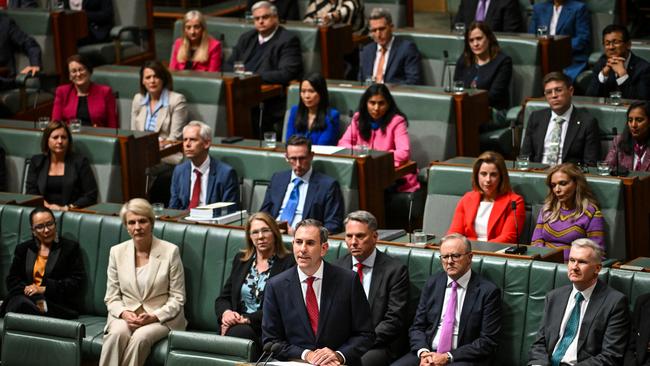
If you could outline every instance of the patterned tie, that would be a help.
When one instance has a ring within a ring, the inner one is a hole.
[[[363,286],[363,270],[364,266],[363,263],[359,262],[356,264],[357,272],[361,283]]]
[[[300,196],[299,188],[303,181],[299,178],[294,178],[293,182],[294,186],[287,201],[280,218],[280,221],[286,221],[290,227],[294,219],[298,204]]]
[[[635,166],[634,165],[634,170],[639,170],[641,169],[642,159],[646,151],[647,146],[645,145],[640,145],[636,143],[635,143],[633,149],[634,147],[634,152],[637,158],[637,162]]]
[[[452,347],[453,335],[457,302],[457,287],[458,285],[456,281],[452,281],[451,286],[451,293],[447,303],[447,307],[444,316],[437,348],[437,353],[445,353],[451,351]]]
[[[201,180],[202,174],[198,169],[194,169],[194,172],[196,176],[191,198],[188,209],[196,208],[199,204],[201,191]]]
[[[555,126],[551,132],[550,139],[550,143],[548,149],[548,163],[552,165],[556,165],[559,161],[561,154],[560,148],[562,129],[562,124],[564,121],[564,119],[558,116],[554,118]]]
[[[378,83],[383,83],[384,72],[385,60],[386,52],[387,52],[386,48],[380,46],[380,50],[381,54],[377,65],[375,77],[375,82]]]
[[[560,363],[570,345],[573,341],[577,333],[578,327],[580,323],[580,318],[581,302],[585,299],[579,291],[575,296],[575,305],[571,312],[570,316],[567,322],[563,336],[557,348],[553,354],[551,361],[553,366],[558,366]]]
[[[475,16],[475,20],[478,22],[483,22],[485,21],[486,13],[486,0],[479,0],[479,5],[478,3],[477,11]]]
[[[315,336],[317,333],[318,327],[319,313],[318,304],[313,286],[313,284],[315,277],[311,276],[307,278],[306,304],[308,314],[311,326]]]

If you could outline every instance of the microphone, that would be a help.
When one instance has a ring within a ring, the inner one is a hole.
[[[266,359],[265,360],[262,366],[266,366],[272,356],[280,351],[282,348],[283,347],[281,343],[273,343],[271,349],[270,348],[270,353]]]
[[[505,253],[510,254],[515,254],[522,255],[526,253],[527,251],[527,247],[525,246],[521,246],[520,244],[518,226],[516,211],[516,201],[512,200],[514,201],[511,201],[511,208],[512,208],[515,221],[516,237],[516,246],[513,246],[506,249]]]
[[[262,126],[263,126],[263,116],[264,106],[264,102],[260,102],[259,105],[259,120],[258,124],[259,130],[259,138],[260,138],[259,142],[259,146],[260,148],[262,147],[263,139],[264,139],[263,134],[264,134]]]
[[[263,352],[258,359],[254,365],[257,366],[258,366],[263,357],[269,352],[270,352],[274,344],[273,342],[267,342],[263,347]]]
[[[511,140],[512,145],[513,149],[513,153],[517,152],[516,139],[515,134],[516,124],[516,120],[512,120],[510,124],[511,134],[512,135]],[[513,169],[516,169],[516,163],[517,157],[516,159],[517,154],[515,154],[515,158],[513,160]]]
[[[408,231],[409,243],[412,243],[411,236],[413,231],[412,224],[411,219],[412,221],[412,213],[413,199],[413,195],[411,192],[411,196],[409,200],[408,222]]]
[[[442,74],[441,79],[443,87],[445,92],[450,92],[451,90],[451,76],[449,72],[447,72],[447,68],[449,61],[448,59],[449,55],[447,50],[443,50],[443,59],[444,61]],[[449,80],[448,83],[446,87],[444,86],[445,74],[446,72]]]

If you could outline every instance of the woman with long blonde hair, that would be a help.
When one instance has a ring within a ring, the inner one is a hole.
[[[179,38],[175,41],[169,66],[170,70],[187,70],[217,72],[221,70],[221,61],[222,47],[220,42],[208,34],[206,20],[202,13],[196,10],[191,10],[184,15],[183,22],[183,36]]]

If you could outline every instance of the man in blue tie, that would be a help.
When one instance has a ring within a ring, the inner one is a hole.
[[[601,260],[603,253],[599,246],[589,239],[584,238],[573,241],[568,262],[568,277],[572,284],[552,290],[546,297],[543,320],[536,340],[533,344],[529,353],[529,365],[575,365],[579,364],[600,365],[622,365],[629,334],[629,311],[626,297],[597,278],[602,267]]]
[[[293,234],[296,224],[302,220],[309,218],[321,221],[330,233],[338,233],[342,231],[342,224],[344,212],[344,204],[339,184],[333,178],[313,170],[312,163],[315,154],[311,151],[311,140],[301,136],[292,136],[286,143],[286,159],[292,169],[287,171],[278,172],[273,175],[260,210],[268,213],[279,221],[287,221],[289,234]]]

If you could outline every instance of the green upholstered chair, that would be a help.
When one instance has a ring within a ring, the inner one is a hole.
[[[603,47],[602,43],[603,39],[602,34],[603,29],[608,25],[616,23],[618,20],[618,14],[619,10],[617,8],[618,2],[615,0],[586,0],[585,3],[591,15],[591,30],[592,34],[591,41],[591,52],[589,59],[589,65],[593,65],[603,53]]]
[[[253,342],[249,340],[212,334],[191,332],[172,331],[169,336],[169,344],[167,357],[165,366],[182,366],[186,365],[201,366],[236,366],[244,363],[253,361],[252,356]]]
[[[632,44],[632,50],[636,55],[645,59],[645,60],[650,62],[650,42],[644,41],[638,40],[640,41],[633,41]]]
[[[81,339],[83,338],[85,329],[82,323],[75,321],[13,313],[9,313],[4,317],[1,358],[3,366],[15,366],[60,365],[81,365],[82,356],[81,347]]]
[[[407,0],[369,0],[363,2],[364,8],[364,14],[366,19],[369,19],[371,11],[375,8],[382,8],[386,9],[391,13],[394,26],[397,27],[402,27],[413,26],[413,24],[408,24],[409,14],[407,14]],[[410,14],[410,18],[413,19],[413,14]]]

